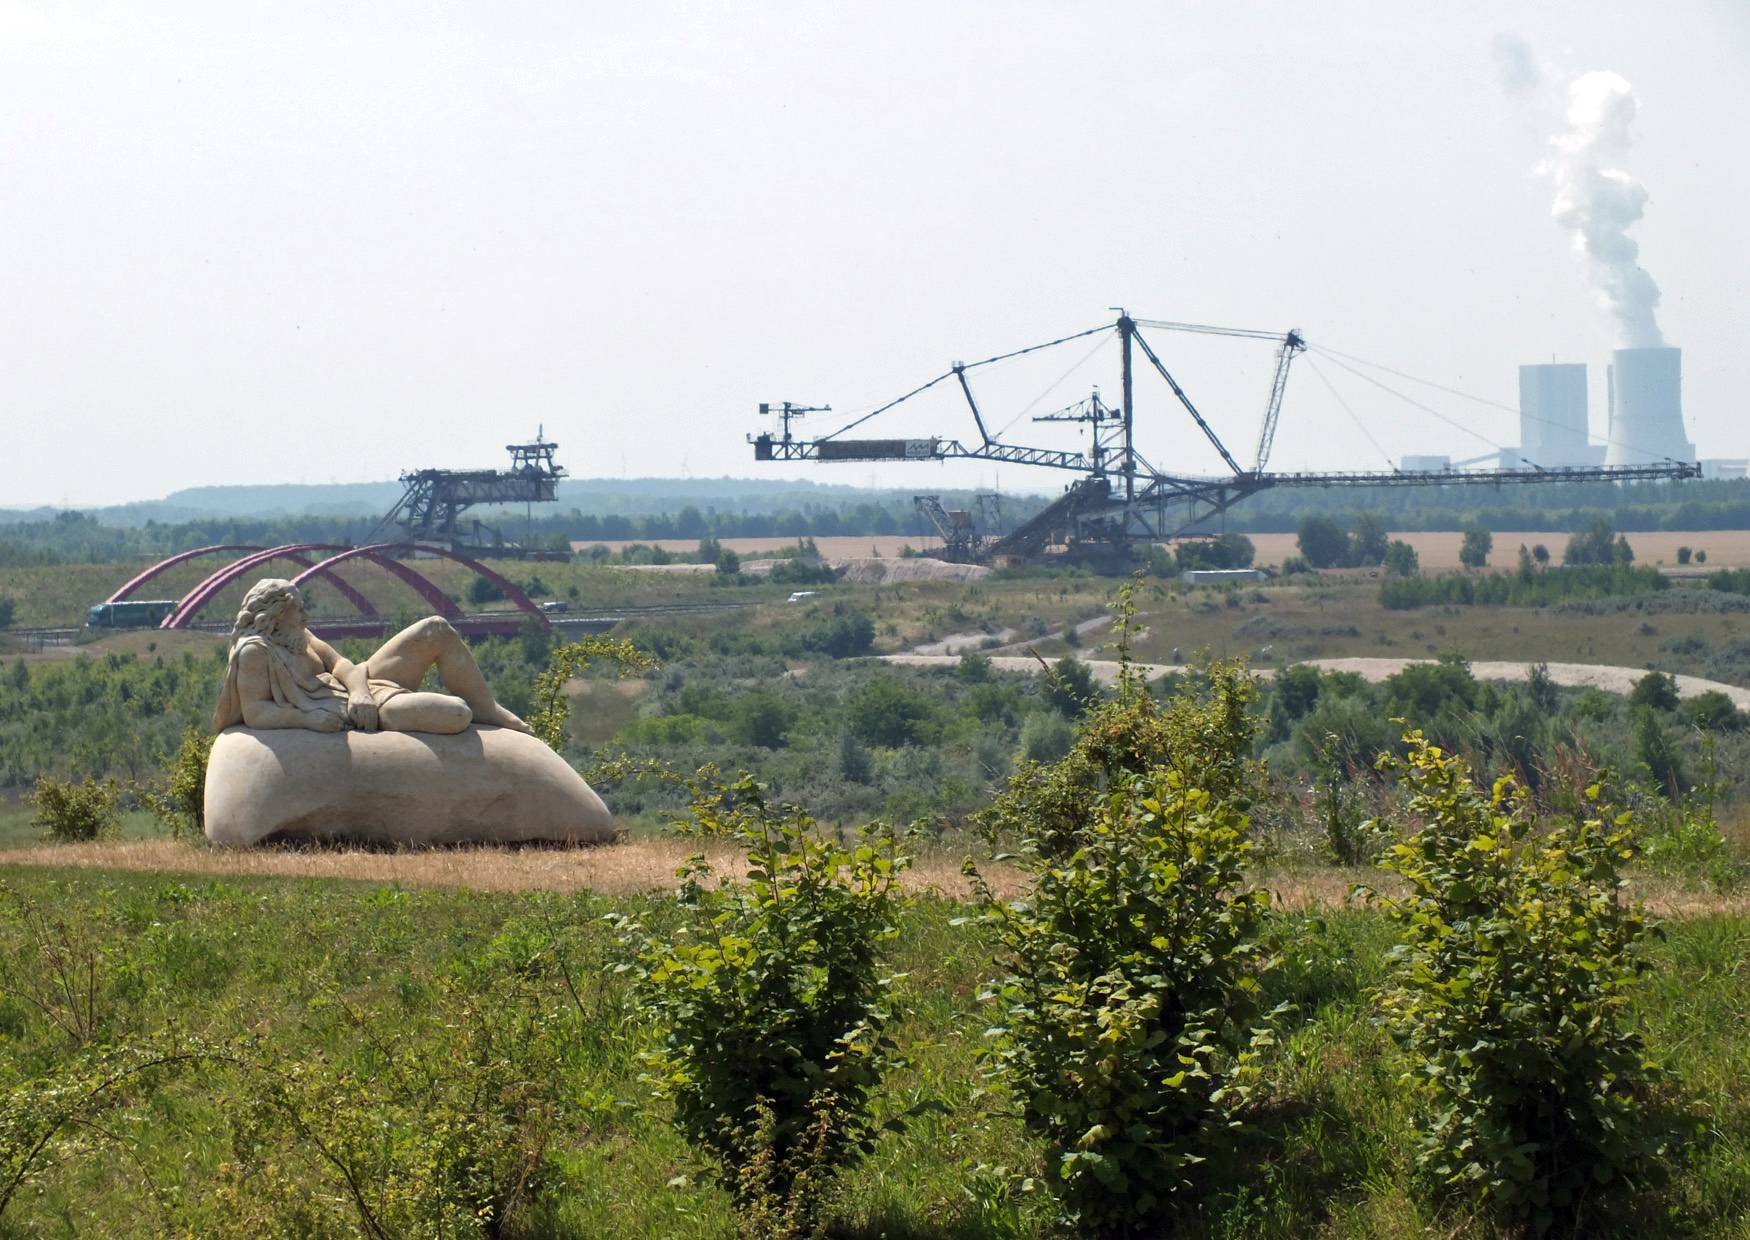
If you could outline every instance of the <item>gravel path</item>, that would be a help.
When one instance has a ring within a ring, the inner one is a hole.
[[[1596,664],[1548,663],[1549,676],[1559,686],[1574,688],[1591,687],[1624,695],[1646,674],[1645,669]],[[1354,657],[1305,660],[1307,664],[1329,671],[1355,672],[1370,682],[1382,681],[1413,663],[1435,662],[1425,659]],[[1689,698],[1707,691],[1719,691],[1731,699],[1738,708],[1750,710],[1750,689],[1694,676],[1678,675],[1674,677],[1680,697]],[[1502,661],[1476,661],[1469,666],[1476,679],[1495,681],[1521,681],[1527,678],[1533,663]],[[885,661],[920,667],[952,665],[958,661],[956,656],[904,654],[881,656]],[[1041,663],[1031,656],[993,655],[990,662],[1000,671],[1039,672]],[[1109,685],[1116,679],[1119,663],[1108,660],[1088,660],[1088,665],[1099,682]],[[1189,670],[1182,665],[1148,663],[1136,665],[1151,679],[1169,672]],[[1270,675],[1274,669],[1257,668],[1258,675]]]

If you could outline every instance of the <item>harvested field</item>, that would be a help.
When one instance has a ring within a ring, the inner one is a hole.
[[[1707,567],[1750,567],[1750,530],[1728,531],[1659,531],[1627,534],[1639,563],[1675,566],[1680,545],[1707,552]],[[814,539],[822,555],[830,560],[877,556],[895,558],[908,545],[924,555],[939,546],[939,539],[914,535],[824,537]],[[1460,568],[1458,553],[1463,534],[1456,531],[1392,533],[1416,549],[1424,571]],[[1542,543],[1557,563],[1570,535],[1563,531],[1495,532],[1491,560],[1494,567],[1512,569],[1520,544],[1530,547]],[[1257,563],[1272,566],[1299,552],[1294,533],[1248,533],[1257,548]],[[795,546],[795,538],[732,538],[720,542],[740,555]],[[698,539],[645,540],[643,544],[684,552],[696,551]],[[639,540],[600,541],[615,552]],[[573,542],[574,550],[598,544],[594,540]]]
[[[1705,551],[1708,558],[1702,569],[1750,567],[1750,531],[1659,531],[1627,534],[1638,564],[1677,566],[1679,546]],[[1394,533],[1390,537],[1408,542],[1417,552],[1423,572],[1461,568],[1458,556],[1463,534],[1453,531]],[[1558,564],[1570,534],[1558,531],[1528,532],[1494,532],[1490,567],[1511,571],[1516,565],[1518,547],[1542,544],[1549,549],[1553,562]],[[1257,548],[1257,564],[1275,566],[1299,552],[1295,533],[1266,533],[1248,535]]]
[[[908,546],[922,553],[940,545],[940,538],[913,535],[832,536],[813,539],[821,555],[828,559],[846,559],[856,557],[897,557],[902,549]],[[616,552],[633,545],[658,546],[670,551],[693,552],[697,550],[699,539],[617,540],[579,540],[572,543],[573,551],[601,544]],[[749,553],[778,551],[796,546],[800,539],[793,537],[765,537],[761,538],[727,538],[719,540],[721,545],[745,558]]]

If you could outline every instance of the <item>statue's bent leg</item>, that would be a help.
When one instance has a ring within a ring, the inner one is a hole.
[[[379,727],[392,731],[455,734],[465,731],[473,720],[473,712],[464,700],[450,695],[425,692],[396,693],[378,708]]]
[[[388,680],[416,691],[428,669],[435,667],[445,688],[465,703],[475,722],[527,731],[527,724],[497,702],[462,637],[446,619],[434,616],[418,622],[390,638],[367,662],[367,677]],[[383,726],[398,727],[389,716]],[[384,703],[384,710],[393,705],[399,697]]]

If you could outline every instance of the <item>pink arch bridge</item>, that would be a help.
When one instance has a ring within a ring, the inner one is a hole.
[[[368,599],[334,570],[349,561],[363,560],[395,576],[461,630],[475,634],[516,632],[528,621],[514,617],[468,617],[430,580],[395,555],[416,553],[442,557],[461,563],[496,586],[519,611],[547,626],[546,614],[517,585],[472,557],[446,549],[406,543],[384,543],[358,547],[317,543],[298,543],[269,547],[229,544],[198,548],[159,561],[119,587],[106,602],[122,601],[171,567],[201,557],[242,552],[241,556],[208,575],[188,592],[159,627],[170,629],[186,628],[225,589],[242,578],[262,570],[274,560],[288,560],[303,570],[291,581],[301,587],[318,578],[334,586],[358,611],[363,622],[316,618],[311,627],[322,634],[381,630],[381,614]]]

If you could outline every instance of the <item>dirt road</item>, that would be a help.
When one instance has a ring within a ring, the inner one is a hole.
[[[1573,688],[1589,687],[1626,695],[1645,674],[1645,669],[1597,664],[1548,663],[1549,675],[1557,685]],[[1305,660],[1325,671],[1355,672],[1373,684],[1382,681],[1413,663],[1435,662],[1427,659],[1356,657]],[[1741,709],[1750,710],[1750,689],[1693,676],[1677,675],[1675,679],[1680,697],[1689,698],[1710,690],[1724,693]],[[1524,681],[1534,664],[1525,662],[1479,661],[1470,664],[1472,674],[1478,679],[1494,681]],[[880,656],[886,661],[906,666],[949,666],[958,663],[957,656],[903,654]],[[992,666],[1003,671],[1038,672],[1042,666],[1038,659],[1023,655],[992,655]],[[1088,664],[1096,679],[1106,685],[1115,681],[1120,664],[1109,660],[1088,660]],[[1182,665],[1149,663],[1136,665],[1150,678],[1188,669]],[[1254,668],[1258,675],[1269,676],[1273,668]]]

